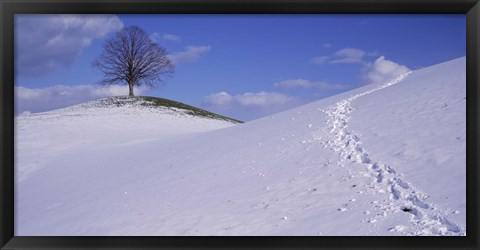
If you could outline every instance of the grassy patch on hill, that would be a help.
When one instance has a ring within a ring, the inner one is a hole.
[[[179,102],[167,99],[155,97],[143,96],[127,97],[129,96],[124,96],[120,97],[112,97],[105,99],[101,100],[101,103],[104,104],[118,106],[122,106],[128,104],[132,104],[136,103],[143,106],[150,107],[167,107],[181,109],[185,110],[185,113],[195,116],[228,121],[236,123],[243,123],[242,121],[220,115],[189,105]]]

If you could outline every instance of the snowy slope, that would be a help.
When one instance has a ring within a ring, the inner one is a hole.
[[[142,98],[129,98],[124,96],[101,99],[61,109],[46,112],[21,115],[15,118],[16,140],[16,161],[19,167],[16,168],[16,177],[20,180],[27,177],[32,172],[49,165],[48,161],[56,156],[85,149],[98,149],[107,150],[113,147],[136,144],[149,141],[174,139],[192,133],[201,132],[235,125],[227,121],[193,116],[188,114],[187,110],[163,106],[145,106],[149,103]]]
[[[87,123],[78,117],[67,117],[65,112],[58,113],[61,123],[48,123],[48,119],[20,118],[15,122],[18,128],[17,142],[16,235],[465,235],[465,98],[465,57],[416,71],[384,84],[370,85],[247,123],[206,132],[175,135],[175,130],[152,126],[151,131],[131,130],[131,124],[118,124],[118,118],[130,109],[96,116],[103,122]],[[53,154],[47,154],[49,148],[59,144],[63,145]],[[109,141],[127,132],[131,133],[120,141]],[[154,121],[145,114],[143,124]],[[191,124],[202,132],[201,125]],[[84,146],[78,140],[89,141]],[[28,165],[42,163],[42,167]]]

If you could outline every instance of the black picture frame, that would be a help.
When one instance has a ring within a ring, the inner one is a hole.
[[[267,249],[353,249],[357,248],[408,249],[479,249],[478,217],[479,205],[478,137],[479,101],[480,94],[479,89],[480,5],[478,0],[298,0],[247,0],[243,1],[227,0],[144,0],[140,1],[130,0],[0,0],[1,30],[1,43],[0,74],[1,78],[0,99],[1,132],[0,157],[1,166],[0,177],[0,246],[4,249],[143,249],[151,248],[166,249]],[[200,14],[425,14],[465,14],[467,22],[467,140],[467,235],[463,237],[286,237],[38,237],[14,236],[14,70],[14,14],[71,14]]]

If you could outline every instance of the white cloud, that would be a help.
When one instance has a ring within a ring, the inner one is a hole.
[[[324,48],[330,48],[332,45],[328,43],[325,43],[321,46]]]
[[[226,92],[222,91],[214,94],[212,94],[204,98],[203,104],[206,105],[230,105],[233,101],[233,96],[232,96]]]
[[[347,86],[340,84],[332,83],[321,81],[313,82],[308,80],[302,79],[292,79],[274,83],[274,86],[279,88],[286,89],[302,88],[307,89],[329,90],[332,90],[345,89]]]
[[[236,95],[231,95],[223,91],[205,97],[201,105],[203,108],[238,119],[245,120],[249,120],[281,111],[297,106],[302,102],[296,97],[289,96],[279,93],[261,91],[263,92],[251,93],[247,93]]]
[[[25,75],[36,76],[46,74],[60,67],[70,66],[83,49],[91,44],[93,40],[106,36],[110,32],[117,31],[123,27],[123,23],[117,16],[111,15],[74,15],[51,14],[47,15],[18,15],[15,19],[15,67],[16,73]]]
[[[331,60],[330,59],[329,63],[361,63],[366,53],[365,51],[359,49],[351,48],[345,48],[334,53]]]
[[[347,64],[358,63],[362,63],[364,57],[367,53],[364,51],[360,49],[352,48],[344,48],[328,56],[323,56],[315,57],[310,60],[310,63],[317,64],[329,63],[332,64],[340,64],[342,63]]]
[[[26,111],[33,112],[41,112],[61,108],[104,97],[111,96],[128,95],[128,87],[124,86],[114,85],[103,87],[92,85],[78,85],[74,86],[60,85],[55,85],[55,86],[43,88],[30,88],[15,86],[15,100],[16,104],[15,111],[18,114]],[[146,91],[147,89],[143,87],[133,89],[136,95],[140,95]]]
[[[232,96],[226,92],[221,92],[210,95],[204,98],[203,105],[234,105],[249,106],[264,107],[272,105],[281,105],[289,103],[296,100],[295,98],[279,93],[262,91],[257,93],[250,93],[248,92],[240,95],[236,95]]]
[[[175,64],[182,63],[194,62],[196,61],[204,54],[210,50],[211,50],[211,46],[187,46],[185,50],[180,52],[172,53],[174,54],[169,55],[169,57]]]
[[[363,80],[367,83],[372,83],[383,82],[391,80],[411,70],[407,66],[398,64],[398,63],[388,60],[383,56],[381,56],[372,63],[369,63],[364,66],[362,76]]]
[[[334,64],[349,64],[358,63],[362,63],[362,58],[348,57],[344,57],[346,58],[342,58],[334,59],[330,60],[329,63]]]
[[[310,60],[310,63],[315,64],[320,64],[324,63],[330,59],[330,57],[328,56],[318,56],[320,57],[315,57]]]
[[[294,101],[294,98],[279,93],[267,92],[261,92],[257,93],[246,93],[242,95],[238,95],[233,98],[241,105],[246,106],[255,106],[262,107],[274,105],[283,105],[290,102]]]
[[[364,51],[359,49],[353,48],[345,48],[334,53],[334,55],[338,57],[351,58],[361,58],[367,53]]]
[[[163,37],[163,39],[169,41],[180,42],[181,40],[182,39],[178,36],[173,34],[164,34]]]
[[[153,41],[158,42],[161,40],[177,42],[179,42],[181,41],[181,37],[173,34],[165,34],[161,35],[160,33],[154,32],[150,37]]]

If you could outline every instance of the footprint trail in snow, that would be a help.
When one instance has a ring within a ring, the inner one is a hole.
[[[400,82],[412,72],[408,72],[385,84],[378,87],[352,96],[346,99],[340,101],[326,110],[320,110],[327,115],[327,124],[330,134],[333,138],[328,141],[326,145],[330,147],[334,151],[339,153],[345,159],[360,164],[367,170],[367,175],[372,177],[371,187],[379,193],[386,193],[389,197],[383,201],[379,201],[380,207],[384,212],[375,218],[371,218],[370,221],[376,221],[384,217],[401,212],[405,212],[410,213],[410,222],[413,230],[409,230],[411,235],[453,235],[458,236],[465,235],[465,230],[445,217],[443,212],[433,204],[426,202],[427,196],[418,191],[410,184],[401,179],[402,175],[390,166],[370,157],[367,151],[363,146],[358,135],[348,128],[348,122],[350,118],[350,113],[354,110],[351,104],[356,99],[391,86]],[[389,230],[403,233],[404,225],[398,225]],[[314,137],[314,139],[320,140],[321,138]]]

